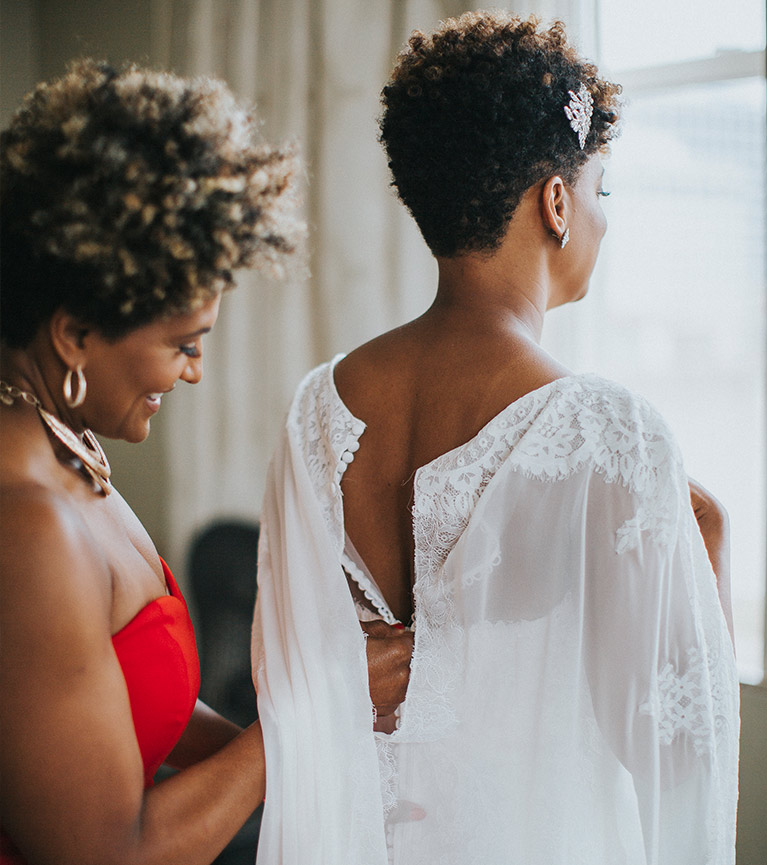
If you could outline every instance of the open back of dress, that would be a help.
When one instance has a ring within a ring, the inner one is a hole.
[[[733,863],[737,777],[738,689],[732,649],[703,542],[696,525],[678,450],[662,419],[644,402],[617,385],[591,375],[562,378],[512,403],[468,442],[419,469],[414,480],[415,646],[408,692],[395,733],[374,733],[367,689],[364,645],[345,571],[359,581],[371,607],[387,618],[385,605],[346,542],[339,482],[345,455],[364,445],[364,424],[348,412],[333,385],[333,362],[312,372],[299,388],[272,466],[264,505],[253,663],[267,750],[267,800],[258,855],[261,863],[349,865],[615,865],[692,865]]]

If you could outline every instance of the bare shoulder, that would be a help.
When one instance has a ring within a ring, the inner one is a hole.
[[[81,851],[103,850],[110,832],[125,825],[125,814],[137,812],[141,801],[142,763],[134,732],[125,681],[111,641],[110,614],[112,592],[110,568],[76,504],[55,487],[28,481],[4,485],[1,490],[0,551],[0,726],[3,731],[0,768],[4,781],[0,796],[4,827],[31,861],[108,861]]]
[[[389,368],[396,364],[398,358],[412,348],[414,323],[410,323],[382,334],[357,347],[342,359],[336,366],[336,373],[343,377],[352,377],[357,374]]]
[[[336,386],[343,399],[349,403],[360,402],[366,405],[375,394],[374,403],[380,405],[388,390],[392,396],[407,382],[412,378],[412,370],[417,367],[417,351],[419,345],[413,322],[382,334],[353,350],[336,365],[334,375]]]
[[[17,551],[24,550],[26,554],[21,559],[39,556],[49,549],[56,549],[61,554],[92,560],[96,553],[94,542],[78,510],[69,500],[65,493],[34,481],[20,481],[0,486],[0,508],[3,518],[0,524],[0,535],[3,541],[0,551],[0,555],[10,554],[15,560]]]
[[[526,338],[468,327],[443,328],[434,324],[425,316],[374,339],[358,348],[338,363],[335,370],[335,381],[341,397],[350,407],[374,413],[380,406],[386,406],[385,415],[407,404],[418,414],[436,411],[443,415],[449,402],[464,421],[465,429],[458,436],[472,433],[510,403],[529,393],[571,373],[538,345]]]
[[[93,629],[109,633],[110,583],[108,566],[79,512],[62,493],[33,481],[4,484],[0,491],[0,624],[4,631],[3,650],[18,650],[32,639],[43,640],[53,647],[69,628],[69,622],[77,632],[83,622],[89,622],[88,633]]]

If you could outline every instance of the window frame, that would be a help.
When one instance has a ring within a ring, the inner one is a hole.
[[[620,82],[626,92],[639,96],[649,93],[706,83],[749,78],[767,78],[767,52],[763,49],[747,51],[729,50],[705,58],[641,67],[611,69],[611,76]],[[763,675],[761,682],[755,683],[757,687],[767,688],[767,562],[766,560],[763,576],[765,588],[764,608],[763,612],[765,625],[762,639]],[[767,351],[765,351],[765,411],[767,415]],[[599,12],[599,0],[597,0],[595,14],[598,25]],[[767,293],[767,264],[765,270],[765,290]],[[767,521],[763,528],[767,536]],[[767,477],[765,477],[765,487],[767,490]],[[767,140],[767,125],[764,133]],[[767,342],[767,328],[764,336]],[[764,424],[767,428],[767,416]]]

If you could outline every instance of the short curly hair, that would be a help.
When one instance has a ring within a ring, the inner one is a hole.
[[[71,64],[62,78],[38,85],[26,98],[0,139],[0,262],[3,283],[0,298],[0,336],[11,347],[25,347],[56,309],[63,308],[111,340],[155,319],[190,309],[232,284],[232,270],[246,265],[280,271],[303,232],[294,204],[295,155],[291,148],[273,149],[258,141],[253,113],[239,105],[223,83],[203,78],[190,80],[129,65],[118,71],[106,63],[84,58]]]
[[[579,57],[567,40],[563,24],[559,20],[544,30],[535,16],[524,19],[499,12],[469,12],[444,22],[430,36],[416,30],[398,58],[391,79],[383,89],[380,134],[398,195],[411,213],[435,256],[450,257],[472,251],[496,249],[525,191],[544,178],[559,173],[567,183],[573,183],[584,163],[596,152],[606,150],[617,129],[620,86],[601,79],[595,66]],[[564,110],[571,98],[568,91],[578,92],[584,84],[594,101],[591,127],[582,150]]]

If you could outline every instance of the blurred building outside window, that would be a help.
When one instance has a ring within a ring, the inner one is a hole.
[[[623,383],[649,399],[667,419],[681,445],[687,471],[722,500],[730,514],[732,530],[732,580],[737,652],[741,680],[754,685],[765,680],[765,588],[767,584],[767,361],[765,219],[767,200],[767,136],[765,72],[765,7],[762,0],[732,0],[725,12],[714,2],[649,2],[638,16],[634,3],[599,0],[596,7],[599,66],[604,75],[624,85],[624,130],[606,164],[604,189],[613,193],[604,206],[609,225],[588,297],[568,322],[561,313],[552,336],[574,369],[595,371]]]

